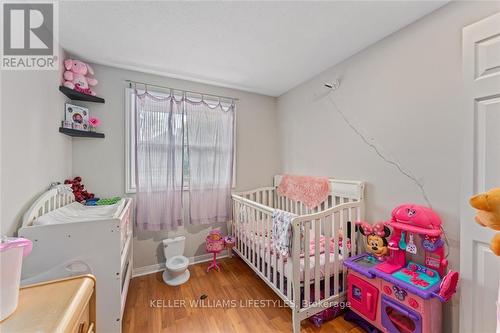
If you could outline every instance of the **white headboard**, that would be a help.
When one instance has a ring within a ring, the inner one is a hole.
[[[56,209],[62,207],[75,201],[74,196],[69,185],[57,185],[40,195],[26,212],[23,217],[22,227],[26,227],[30,225],[38,217]]]
[[[329,178],[331,189],[331,194],[333,197],[337,196],[343,198],[348,198],[354,200],[361,201],[364,197],[364,182],[362,181],[341,180],[339,179]],[[274,175],[274,186],[277,187],[281,182],[283,175]]]

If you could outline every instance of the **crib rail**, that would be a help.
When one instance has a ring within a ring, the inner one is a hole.
[[[26,212],[23,217],[22,227],[28,227],[33,221],[42,215],[59,208],[69,204],[75,201],[72,191],[65,191],[58,188],[51,188],[38,197],[31,206]]]
[[[301,299],[301,306],[297,309],[300,320],[310,317],[328,307],[325,303],[330,305],[345,298],[347,283],[347,271],[342,261],[357,254],[357,246],[354,222],[363,218],[362,206],[360,202],[350,202],[337,205],[320,212],[296,217],[292,222],[293,228],[293,283],[296,293],[300,291],[300,286],[304,287]],[[305,255],[300,259],[300,253],[297,249],[305,249],[310,251],[311,256]],[[303,259],[303,269],[294,263],[299,262]],[[301,284],[294,283],[302,280]],[[324,251],[320,250],[324,245]],[[347,224],[351,224],[350,229]]]
[[[344,203],[357,202],[363,207],[364,183],[360,181],[355,181],[334,179],[330,179],[331,192],[325,200],[316,207],[310,208],[299,201],[295,201],[287,197],[278,195],[277,191],[277,187],[264,187],[242,192],[234,193],[232,198],[241,198],[246,199],[254,203],[260,204],[270,208],[279,209],[299,215],[305,215],[320,212]],[[275,177],[275,185],[278,185],[282,178],[279,175]]]
[[[271,233],[273,208],[251,200],[241,196],[233,194],[233,224],[232,233],[236,240],[235,250],[243,260],[245,260],[264,281],[287,303],[288,299],[284,285],[284,275],[277,272],[284,272],[284,260],[278,256],[272,249],[271,238]]]
[[[347,283],[347,272],[342,263],[344,259],[357,254],[356,237],[354,222],[364,219],[364,182],[330,179],[331,192],[327,199],[318,206],[312,209],[299,202],[278,194],[275,187],[264,187],[249,191],[233,194],[233,210],[232,233],[236,238],[236,245],[234,250],[277,295],[292,309],[293,332],[298,333],[300,329],[300,321],[309,317],[345,298]],[[289,256],[285,258],[276,254],[271,241],[272,217],[275,209],[287,211],[296,215],[292,220],[293,241]],[[275,185],[279,184],[281,176],[275,176]],[[350,239],[350,249],[347,240]]]
[[[233,216],[232,233],[236,238],[235,251],[293,310],[294,330],[296,332],[296,322],[311,316],[325,309],[325,304],[341,300],[345,297],[347,271],[341,262],[346,258],[357,254],[355,228],[347,225],[363,218],[364,210],[362,198],[342,197],[333,193],[320,205],[312,209],[307,208],[303,204],[278,195],[274,187],[266,187],[233,195]],[[293,237],[292,249],[288,259],[278,255],[271,244],[272,214],[275,209],[281,209],[298,215],[292,219]],[[347,238],[351,240],[349,250]]]
[[[267,207],[273,208],[275,207],[276,197],[277,197],[275,187],[264,187],[249,191],[241,192],[233,194],[233,198],[240,198],[249,200],[252,203],[257,203],[263,205]]]

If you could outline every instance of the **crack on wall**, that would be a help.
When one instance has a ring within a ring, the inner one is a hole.
[[[341,116],[344,121],[359,138],[368,146],[386,163],[394,167],[403,175],[407,178],[418,187],[420,191],[423,198],[429,207],[432,208],[432,205],[430,201],[424,186],[423,182],[416,177],[411,171],[405,168],[397,161],[389,157],[385,154],[382,151],[374,141],[374,139],[368,137],[359,129],[352,123],[346,115],[338,106],[332,97],[331,92],[328,95],[328,99],[334,108],[337,113]],[[338,88],[337,86],[332,88]],[[329,86],[325,85],[329,88]]]

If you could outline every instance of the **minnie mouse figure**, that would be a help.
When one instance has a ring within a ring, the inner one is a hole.
[[[385,261],[385,256],[389,253],[387,237],[390,235],[390,229],[381,222],[372,225],[368,223],[364,222],[357,222],[356,225],[360,226],[360,231],[362,235],[366,237],[366,243],[367,251],[376,257],[380,261]]]

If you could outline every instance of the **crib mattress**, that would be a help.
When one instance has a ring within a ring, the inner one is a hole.
[[[56,209],[37,218],[33,223],[33,225],[43,225],[56,224],[80,222],[102,220],[114,218],[118,218],[124,207],[126,202],[126,199],[122,199],[114,205],[98,206],[86,206],[76,202],[74,202],[63,207]]]

